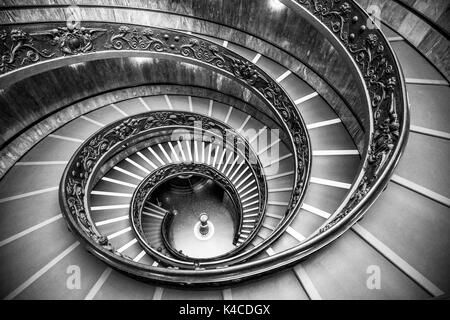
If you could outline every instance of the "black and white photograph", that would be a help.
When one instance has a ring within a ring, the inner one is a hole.
[[[283,300],[292,311],[313,303],[317,311],[331,301],[449,301],[450,289],[450,0],[0,0],[0,299],[36,301],[61,300],[140,300],[147,311],[172,301],[165,309],[167,319],[233,319],[238,316],[251,319],[280,315]]]

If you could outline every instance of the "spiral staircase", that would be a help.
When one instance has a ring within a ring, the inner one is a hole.
[[[444,23],[447,5],[404,1],[234,0],[212,1],[100,1],[93,3],[37,0],[24,2],[5,1],[0,4],[1,43],[0,82],[1,141],[0,176],[0,295],[5,299],[423,299],[446,298],[450,289],[449,144],[448,29]],[[380,25],[363,9],[381,8]],[[70,285],[75,271],[81,280],[78,286]],[[375,273],[380,278],[379,286],[370,286]]]

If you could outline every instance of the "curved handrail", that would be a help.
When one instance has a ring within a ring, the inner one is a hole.
[[[283,0],[283,2],[296,3],[306,11],[339,42],[349,56],[359,68],[365,84],[373,113],[373,129],[368,152],[364,159],[364,167],[358,183],[351,189],[350,196],[343,210],[332,215],[318,232],[299,245],[274,256],[252,262],[248,262],[218,270],[161,270],[148,277],[169,282],[182,282],[186,284],[201,283],[222,283],[247,278],[292,264],[309,254],[316,251],[338,237],[358,219],[373,202],[387,183],[407,141],[408,109],[401,69],[386,39],[378,29],[368,29],[364,23],[369,17],[354,1],[336,2],[313,0]],[[207,55],[196,56],[199,42],[194,40],[185,47],[183,52],[205,62],[214,62],[216,67],[223,68],[223,63],[231,62],[233,74],[247,84],[256,85],[261,78],[251,64],[243,63],[239,58],[223,56],[217,46],[206,48]],[[284,120],[289,120],[290,110],[286,113],[283,107],[271,101]],[[137,269],[128,272],[135,274],[145,270],[151,273],[157,270],[137,264],[132,264]],[[120,257],[114,257],[111,262],[113,266],[123,270],[120,265]],[[126,35],[126,29],[117,34],[118,39]],[[160,42],[152,40],[153,45],[158,46]],[[102,256],[105,252],[99,251],[97,255]],[[299,140],[294,139],[295,145],[298,146]],[[265,99],[271,100],[270,93]],[[176,46],[173,42],[168,48]]]
[[[242,226],[242,219],[243,213],[241,202],[237,196],[237,191],[234,185],[227,177],[214,167],[196,163],[177,163],[175,164],[169,164],[154,171],[144,178],[138,186],[133,194],[130,210],[130,218],[133,229],[138,237],[139,241],[147,252],[157,260],[172,266],[181,267],[201,267],[202,261],[210,260],[217,261],[224,257],[229,256],[239,250],[244,248],[248,241],[242,246],[237,247],[222,255],[212,258],[205,259],[201,258],[183,257],[183,259],[173,259],[164,255],[153,248],[146,238],[142,228],[142,211],[145,203],[156,188],[168,180],[181,174],[189,174],[198,175],[212,179],[221,186],[230,197],[238,212],[238,226]],[[162,225],[168,226],[169,221],[172,217],[170,212],[164,216]],[[179,254],[175,253],[166,239],[165,240],[167,249],[177,257]],[[258,219],[262,221],[263,210],[261,210],[261,214]],[[236,228],[235,234],[239,234],[240,228]],[[256,233],[258,229],[256,226],[252,233]],[[163,238],[165,238],[164,230],[161,230],[163,234]],[[259,202],[262,208],[264,203]],[[264,201],[264,197],[260,200]]]
[[[78,54],[88,54],[94,51],[99,52],[117,51],[118,50],[157,53],[188,58],[193,61],[207,65],[226,73],[226,75],[234,78],[262,97],[271,107],[292,142],[299,156],[295,159],[297,171],[295,179],[300,185],[296,189],[301,189],[302,181],[308,181],[307,167],[311,157],[309,150],[302,145],[309,145],[309,138],[306,132],[304,122],[294,104],[284,90],[262,70],[254,64],[228,49],[217,45],[207,40],[181,32],[152,27],[118,25],[114,23],[105,23],[101,26],[77,28],[64,25],[53,29],[36,31],[29,33],[19,29],[9,30],[9,38],[11,38],[11,58],[4,70],[9,71],[21,67],[21,61],[25,61],[28,65],[36,62]],[[65,42],[59,42],[68,37],[76,38],[79,42],[75,48]],[[291,205],[297,205],[302,194],[299,194],[291,200]],[[24,59],[28,56],[33,58]]]
[[[377,197],[389,180],[406,144],[408,132],[409,116],[405,85],[401,67],[387,39],[376,25],[366,23],[372,21],[369,15],[354,1],[334,2],[319,0],[280,0],[287,5],[300,7],[314,19],[317,24],[331,31],[335,38],[348,53],[360,70],[366,86],[373,115],[373,126],[368,153],[364,160],[363,169],[356,185],[352,187],[346,199],[338,209],[310,238],[326,231],[336,225],[347,216],[360,215],[356,209],[362,201],[362,206],[368,206],[375,201]]]
[[[130,147],[138,141],[143,141],[150,132],[154,134],[158,131],[172,132],[175,128],[181,130],[185,129],[198,130],[195,126],[201,124],[202,136],[205,130],[219,130],[220,137],[215,138],[230,143],[227,139],[231,140],[233,150],[236,150],[245,162],[247,156],[251,154],[250,147],[244,139],[220,122],[198,114],[178,111],[156,111],[129,117],[115,122],[101,129],[83,143],[69,162],[61,181],[60,200],[65,215],[75,229],[80,229],[99,245],[108,250],[114,252],[106,237],[100,234],[96,229],[90,218],[89,210],[90,206],[90,198],[83,195],[88,194],[97,180],[96,176],[105,162],[117,152]],[[267,198],[265,194],[267,187],[262,171],[262,166],[257,157],[253,156],[257,163],[248,163],[260,191],[261,205],[259,211],[259,220],[252,232],[246,240],[246,244],[254,237],[261,224],[265,209]],[[239,255],[215,261],[207,261],[198,266],[217,267],[224,264],[228,264],[241,257]],[[192,267],[192,265],[181,262],[163,258],[167,264],[174,264],[178,267]],[[258,253],[251,250],[246,252],[245,257],[249,257]],[[210,132],[211,137],[218,134]],[[78,219],[73,220],[72,214]],[[290,218],[287,214],[284,219]],[[244,248],[245,244],[238,248]],[[79,234],[83,237],[83,233]]]
[[[309,178],[309,167],[311,156],[309,145],[309,138],[306,132],[304,123],[293,103],[281,87],[256,66],[228,50],[219,51],[217,46],[204,40],[172,31],[162,37],[165,41],[153,38],[153,31],[147,28],[140,31],[141,35],[137,49],[155,50],[158,52],[169,51],[172,55],[176,53],[184,57],[190,57],[225,71],[228,75],[232,75],[239,81],[264,98],[273,108],[274,112],[285,127],[288,135],[292,139],[295,156],[294,158],[296,171],[294,179],[294,188],[287,212],[287,217],[275,232],[270,235],[267,239],[258,245],[255,249],[261,251],[268,245],[277,239],[276,238],[288,225],[298,208],[304,195],[305,183]],[[135,46],[134,40],[124,40],[124,36],[130,31],[125,28],[119,28],[118,33],[113,34],[110,39],[111,46],[117,49],[121,49],[124,43],[130,43]],[[84,209],[71,205],[75,212],[83,216],[82,220],[88,224],[90,220],[84,218],[85,214]],[[99,237],[94,231],[92,235],[98,244],[105,243],[104,238]],[[77,185],[71,185],[69,191],[74,192],[72,188],[77,188],[84,186],[82,181]],[[242,260],[251,257],[247,254],[238,258]],[[150,40],[142,43],[143,36]],[[91,235],[91,230],[87,227],[86,233]],[[88,172],[91,168],[86,168]]]

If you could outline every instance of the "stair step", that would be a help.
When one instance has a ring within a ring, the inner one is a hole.
[[[165,217],[157,214],[144,211],[141,213],[146,216],[151,217],[162,220]]]
[[[165,209],[155,204],[150,202],[146,202],[145,205],[146,206],[148,206],[150,208],[160,212],[163,214],[167,214],[165,213],[169,212]]]

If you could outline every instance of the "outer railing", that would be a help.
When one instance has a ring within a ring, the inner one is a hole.
[[[175,270],[167,269],[157,270],[134,263],[133,269],[123,268],[120,257],[111,257],[101,250],[95,253],[117,268],[145,278],[176,283],[193,284],[219,284],[252,277],[290,265],[323,247],[341,235],[357,221],[385,188],[406,144],[409,124],[409,115],[403,76],[400,66],[386,38],[377,27],[368,27],[369,15],[353,1],[297,0],[280,0],[285,4],[305,17],[326,35],[340,53],[356,66],[367,93],[368,105],[371,109],[370,136],[363,160],[363,166],[359,176],[342,205],[324,224],[318,231],[299,245],[274,256],[217,270]],[[297,211],[303,195],[303,183],[308,180],[311,155],[306,147],[308,139],[301,119],[294,105],[279,86],[257,67],[228,50],[198,38],[171,31],[162,32],[146,28],[124,26],[123,27],[99,26],[75,31],[64,27],[46,33],[50,40],[46,45],[53,50],[44,51],[28,41],[37,35],[4,33],[2,39],[10,39],[9,52],[13,62],[33,62],[58,56],[83,53],[99,48],[99,43],[103,44],[101,50],[123,50],[161,52],[188,58],[206,64],[223,71],[262,95],[274,108],[282,124],[290,131],[296,155],[296,184],[289,206],[289,212]],[[83,183],[72,186],[76,196],[80,196],[83,187]],[[79,42],[61,41],[69,36],[77,38]],[[285,224],[273,234],[279,235],[287,226],[288,218]],[[264,246],[276,240],[274,235]],[[18,66],[9,64],[5,68],[13,68]],[[75,207],[75,211],[79,212],[80,208]],[[88,228],[85,233],[90,234]]]
[[[119,26],[112,24],[102,26],[110,28],[76,28],[62,27],[45,32],[24,33],[24,38],[47,36],[51,40],[41,42],[39,46],[28,47],[27,40],[15,44],[17,54],[21,53],[30,56],[30,51],[46,53],[46,57],[36,52],[38,59],[33,59],[27,63],[35,62],[42,58],[53,58],[70,54],[78,54],[87,53],[93,50],[133,50],[164,54],[170,57],[177,56],[214,68],[228,76],[235,79],[262,97],[273,110],[292,143],[295,165],[294,187],[288,207],[284,215],[284,219],[277,230],[252,250],[227,260],[227,264],[247,259],[257,253],[262,251],[281,234],[295,215],[301,203],[309,176],[311,155],[308,136],[304,124],[295,105],[280,86],[259,68],[231,51],[199,38],[179,32],[148,28]],[[84,188],[92,172],[95,162],[90,156],[97,160],[103,156],[104,147],[107,150],[127,137],[128,133],[137,130],[133,126],[133,119],[129,123],[125,123],[109,132],[110,140],[104,141],[104,137],[99,136],[89,142],[99,148],[92,155],[90,150],[83,150],[83,147],[92,148],[85,144],[76,152],[82,155],[78,161],[74,160],[80,155],[75,156],[70,163],[78,163],[75,167],[68,169],[63,179],[68,181],[69,185],[61,184],[64,199],[67,193],[73,196],[66,204],[62,199],[62,207],[76,216],[81,224],[81,230],[97,244],[109,248],[108,242],[95,231],[83,205]],[[11,31],[11,41],[16,41],[15,32]],[[63,38],[72,41],[57,42]],[[89,160],[83,158],[88,155]]]
[[[399,63],[387,39],[372,21],[370,16],[354,1],[296,0],[280,0],[285,4],[295,10],[301,11],[308,19],[318,27],[328,29],[333,35],[332,40],[341,51],[345,52],[358,68],[366,87],[371,109],[373,127],[367,152],[364,156],[364,163],[357,184],[352,187],[346,199],[338,209],[309,239],[311,239],[336,227],[341,229],[340,235],[364,214],[367,209],[376,199],[387,184],[400,157],[406,145],[409,125],[409,112],[403,74]]]

